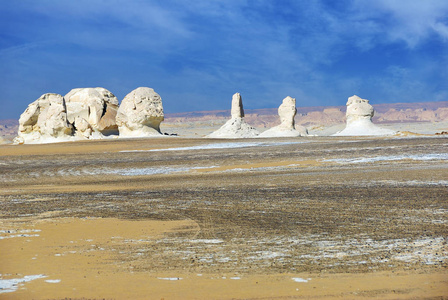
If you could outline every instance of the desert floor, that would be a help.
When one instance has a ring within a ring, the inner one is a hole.
[[[371,138],[313,137],[286,139],[219,140],[186,138],[123,139],[36,145],[1,145],[0,153],[0,299],[333,299],[439,299],[448,297],[448,138],[441,136]]]

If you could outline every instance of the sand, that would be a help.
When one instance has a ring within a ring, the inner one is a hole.
[[[446,137],[418,137],[394,138],[313,137],[289,139],[269,139],[219,140],[174,138],[93,141],[38,145],[0,145],[0,287],[0,299],[306,299],[310,298],[325,299],[411,299],[448,297],[447,199],[448,173]]]
[[[186,270],[175,270],[139,272],[139,266],[120,259],[120,255],[131,244],[144,249],[147,240],[161,238],[175,231],[190,234],[193,239],[200,229],[197,223],[190,220],[178,221],[129,221],[110,218],[58,218],[43,220],[38,218],[21,224],[16,222],[6,221],[1,222],[1,228],[10,228],[11,234],[3,234],[1,264],[3,273],[2,280],[21,278],[22,274],[37,274],[41,277],[11,288],[14,292],[0,294],[0,299],[12,299],[79,298],[134,299],[217,299],[286,297],[301,298],[349,298],[374,297],[401,299],[427,297],[435,297],[446,294],[446,273],[413,271],[364,273],[358,274],[290,273],[263,275],[246,274],[242,275],[224,272],[216,273],[199,273]]]

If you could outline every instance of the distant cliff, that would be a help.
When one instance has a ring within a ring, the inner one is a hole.
[[[372,104],[375,110],[375,114],[373,118],[373,122],[378,123],[418,122],[435,122],[448,121],[448,101],[440,101],[438,102],[408,103],[380,104]],[[345,106],[317,106],[315,107],[297,107],[297,114],[295,118],[296,123],[304,126],[329,125],[335,125],[341,123],[345,123]],[[170,124],[193,123],[203,124],[208,123],[221,123],[227,120],[230,116],[230,110],[221,110],[217,111],[205,111],[165,114],[165,122]],[[267,128],[278,125],[280,123],[276,108],[270,108],[268,109],[245,109],[245,118],[248,123],[254,126]]]

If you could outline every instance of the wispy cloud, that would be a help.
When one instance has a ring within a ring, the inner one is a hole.
[[[447,35],[446,27],[448,23],[448,2],[444,0],[409,1],[405,0],[379,0],[373,1],[357,0],[354,7],[368,19],[377,21],[375,23],[383,23],[385,28],[380,31],[381,34],[385,34],[389,41],[403,40],[410,48],[414,47],[425,40],[432,34],[436,34],[440,37],[446,39]]]
[[[0,37],[0,80],[0,87],[3,91],[0,102],[19,97],[23,107],[47,90],[65,93],[70,87],[95,86],[102,85],[121,97],[137,86],[151,86],[160,92],[167,106],[176,110],[228,108],[231,96],[236,91],[242,92],[246,107],[276,107],[285,96],[290,95],[305,105],[319,105],[345,103],[346,98],[354,93],[374,101],[418,101],[443,98],[448,92],[447,83],[448,23],[448,2],[433,0],[418,1],[396,0],[352,0],[332,1],[326,0],[292,1],[254,0],[201,0],[193,1],[173,0],[159,1],[89,0],[67,1],[45,0],[21,0],[1,3],[0,16],[4,25]],[[20,90],[17,86],[27,86]]]

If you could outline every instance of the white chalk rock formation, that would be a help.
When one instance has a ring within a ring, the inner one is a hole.
[[[294,118],[297,112],[296,105],[296,99],[289,96],[284,98],[282,104],[278,107],[278,112],[281,122],[281,124],[261,133],[259,137],[296,137],[300,136],[307,135],[307,130],[302,126],[300,126],[296,129]]]
[[[358,136],[381,135],[392,135],[396,133],[395,131],[387,129],[381,128],[372,123],[372,118],[374,114],[374,110],[367,100],[354,95],[354,96],[348,98],[347,104],[346,119],[346,128],[343,130],[333,135],[336,136]]]
[[[64,98],[67,106],[67,117],[70,123],[74,125],[77,135],[87,138],[100,138],[104,135],[118,134],[118,127],[115,121],[119,104],[118,100],[111,92],[106,89],[98,87],[99,88],[79,88],[71,90]]]
[[[116,120],[118,126],[120,137],[142,137],[161,136],[160,124],[164,119],[163,107],[161,98],[153,89],[145,87],[140,87],[127,94],[118,109]]]
[[[95,132],[91,125],[87,120],[79,116],[76,116],[74,120],[74,124],[76,124],[76,130],[75,135],[79,137],[85,138],[87,139],[94,138],[93,134],[95,133]],[[98,137],[97,135],[96,138],[101,138],[101,133]]]
[[[236,93],[232,96],[231,111],[231,118],[244,118],[244,112],[242,100],[240,93]]]
[[[258,136],[259,132],[253,127],[246,123],[244,119],[244,111],[243,107],[242,100],[240,93],[235,93],[232,98],[231,119],[225,123],[222,127],[207,136],[209,138],[250,138]]]
[[[310,136],[310,135],[307,128],[306,127],[301,125],[295,124],[295,130],[300,133],[300,136]]]
[[[25,111],[20,117],[19,122],[19,126],[18,137],[15,138],[14,143],[42,143],[69,140],[73,132],[73,126],[68,122],[67,117],[66,104],[64,98],[58,94],[48,93],[43,95],[38,99],[29,105]]]

